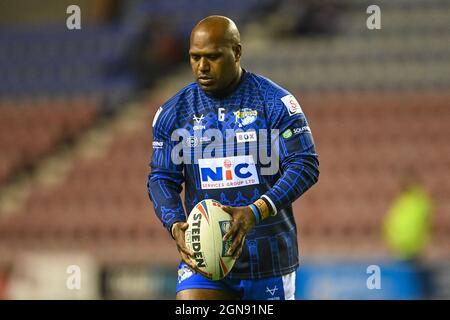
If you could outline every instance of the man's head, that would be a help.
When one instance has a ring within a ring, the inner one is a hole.
[[[241,53],[240,34],[234,22],[228,18],[221,16],[209,16],[198,23],[192,31],[190,39],[190,48],[189,52],[191,65],[193,73],[199,85],[206,93],[217,96],[229,93],[239,81],[241,73],[240,62]]]

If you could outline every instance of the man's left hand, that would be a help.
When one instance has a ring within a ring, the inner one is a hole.
[[[232,255],[233,259],[237,259],[241,255],[243,247],[245,243],[245,238],[250,231],[252,230],[256,223],[256,220],[251,208],[247,206],[239,207],[222,206],[222,209],[231,215],[232,219],[231,226],[227,233],[225,234],[223,239],[226,240],[232,237],[233,241],[228,253]]]

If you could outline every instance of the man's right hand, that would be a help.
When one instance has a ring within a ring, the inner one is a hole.
[[[192,271],[198,272],[195,260],[193,258],[195,253],[187,247],[185,243],[185,231],[188,229],[189,225],[187,222],[176,222],[172,227],[172,235],[176,242],[177,248],[183,261],[187,264]]]

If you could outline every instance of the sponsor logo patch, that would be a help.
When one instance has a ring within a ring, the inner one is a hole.
[[[248,132],[236,132],[236,135],[237,143],[252,142],[256,142],[257,140],[256,131],[252,131]]]
[[[186,138],[185,143],[184,141],[185,146],[190,147],[196,147],[199,143],[199,139],[195,136],[190,136]]]
[[[310,130],[309,126],[302,126],[304,127],[289,129],[291,128],[286,129],[282,134],[282,136],[284,139],[288,139],[295,135],[300,134],[306,132],[310,132]]]
[[[163,148],[164,144],[164,142],[162,141],[153,141],[152,143],[153,149],[159,149]]]
[[[286,139],[287,139],[293,136],[293,133],[291,129],[289,129],[285,130],[282,134],[282,137]]]
[[[309,132],[311,131],[309,127],[310,126],[304,126],[300,128],[294,128],[293,131],[294,134],[297,134],[305,132]]]
[[[199,145],[199,143],[210,143],[212,139],[206,136],[196,137],[198,136],[189,136],[184,140],[184,144],[185,146],[193,148]]]
[[[200,130],[205,129],[205,127],[202,123],[203,119],[204,119],[204,115],[202,113],[198,118],[195,114],[193,117],[193,121],[194,119],[195,125],[193,126],[193,130]]]
[[[256,167],[252,155],[247,155],[245,156],[240,156],[221,158],[198,159],[201,182],[201,189],[210,189],[231,188],[257,184],[259,183]]]
[[[299,103],[293,95],[287,95],[281,98],[281,99],[284,104],[288,110],[290,116],[295,115],[293,114],[298,114],[302,113],[302,109]]]
[[[256,121],[258,112],[254,110],[248,108],[244,108],[244,109],[234,112],[236,122],[240,128],[241,127],[242,127],[250,124]]]

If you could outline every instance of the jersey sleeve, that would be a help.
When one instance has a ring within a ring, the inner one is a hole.
[[[153,140],[152,144],[153,150],[150,165],[151,170],[148,176],[147,187],[149,197],[152,202],[156,214],[166,229],[171,233],[171,228],[174,223],[180,221],[186,221],[186,217],[180,195],[184,179],[183,170],[183,165],[174,163],[171,158],[172,151],[176,142],[171,141],[171,134],[174,128],[175,116],[174,112],[161,107],[156,114],[153,121]]]
[[[279,135],[279,148],[278,153],[280,164],[280,170],[281,176],[269,191],[262,196],[270,203],[275,214],[278,211],[291,204],[318,181],[319,173],[319,163],[311,130],[305,115],[300,105],[294,96],[286,92],[280,91],[276,97],[273,106],[269,111],[270,125],[271,129],[278,129]]]

